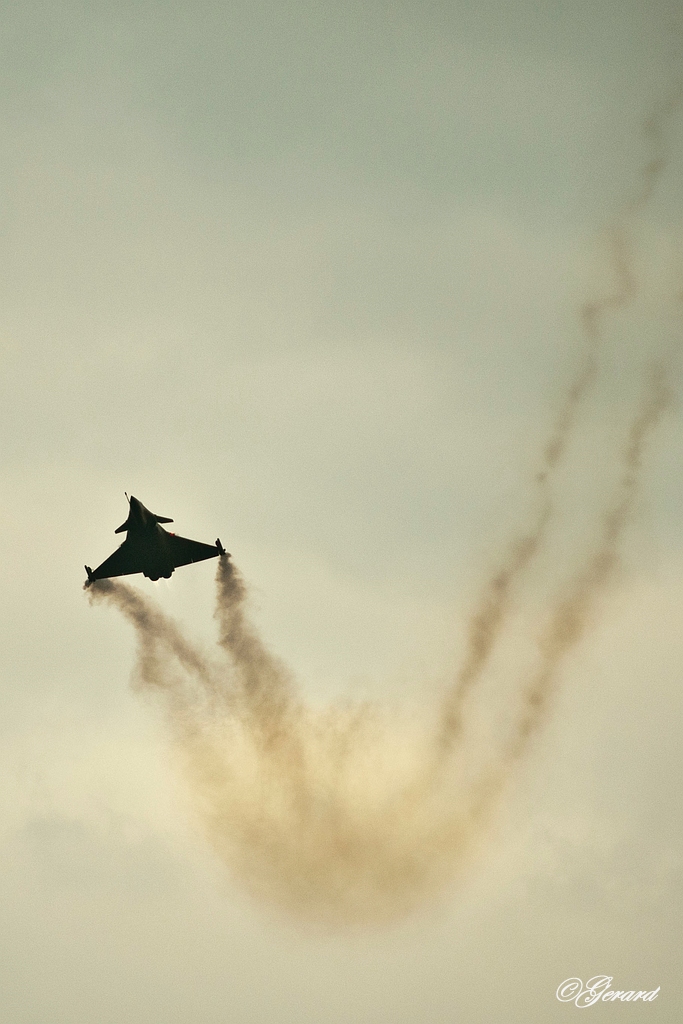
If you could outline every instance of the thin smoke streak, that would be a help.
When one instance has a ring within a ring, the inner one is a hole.
[[[663,122],[678,111],[683,101],[683,81],[655,106],[645,122],[643,133],[653,151],[642,171],[638,193],[625,206],[619,221],[609,230],[610,263],[616,279],[616,289],[609,294],[585,301],[579,310],[583,337],[583,353],[578,368],[561,405],[549,438],[544,447],[540,467],[535,478],[540,500],[540,509],[531,530],[515,540],[511,545],[506,558],[488,579],[476,609],[470,617],[467,633],[465,659],[453,686],[443,702],[437,751],[431,771],[437,771],[462,732],[466,701],[486,669],[512,607],[514,588],[536,556],[554,519],[555,505],[552,496],[553,479],[564,458],[580,406],[598,374],[598,356],[602,335],[602,323],[606,314],[625,307],[636,298],[638,291],[627,227],[650,200],[657,182],[664,172],[669,161]]]
[[[602,517],[602,524],[595,550],[555,603],[547,624],[538,641],[540,663],[529,681],[522,681],[520,689],[520,714],[496,764],[490,767],[474,787],[477,796],[473,803],[477,817],[488,814],[515,765],[526,753],[533,737],[542,727],[548,715],[559,672],[568,654],[583,638],[595,619],[597,601],[613,577],[619,563],[619,544],[632,513],[637,493],[645,444],[674,399],[668,382],[665,364],[657,362],[652,367],[647,380],[642,403],[629,427],[622,452],[622,475],[613,501]]]

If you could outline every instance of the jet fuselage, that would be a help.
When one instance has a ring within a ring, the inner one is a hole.
[[[129,514],[127,520],[114,533],[126,532],[126,539],[114,553],[93,571],[87,565],[88,584],[103,578],[140,573],[151,579],[169,578],[178,566],[227,554],[218,539],[214,546],[180,537],[165,530],[160,524],[172,522],[172,519],[151,513],[138,499],[131,495],[129,499]]]

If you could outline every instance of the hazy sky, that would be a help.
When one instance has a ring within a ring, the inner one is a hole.
[[[675,0],[396,2],[65,3],[0,3],[0,281],[0,430],[2,602],[0,629],[0,1020],[4,1024],[188,1024],[232,1021],[334,1024],[431,1024],[560,1021],[579,1011],[554,997],[564,978],[612,974],[616,989],[662,988],[653,1004],[585,1010],[670,1023],[683,1011],[680,956],[683,868],[680,749],[683,579],[681,407],[675,403],[651,440],[620,574],[600,604],[601,618],[566,662],[550,720],[508,790],[476,863],[421,912],[391,927],[332,932],[304,927],[246,895],[209,848],[191,810],[159,716],[129,689],[135,646],[130,628],[111,608],[90,606],[82,590],[84,562],[96,566],[114,549],[130,492],[196,540],[221,538],[250,584],[254,620],[314,703],[349,694],[404,707],[429,704],[458,666],[469,611],[490,567],[527,515],[534,469],[579,355],[581,303],[615,290],[604,229],[637,198],[646,161],[664,152],[667,161],[650,202],[628,220],[630,268],[639,284],[636,302],[606,318],[600,379],[588,398],[559,487],[562,509],[552,546],[526,582],[517,612],[531,632],[555,588],[579,561],[618,469],[615,457],[637,402],[643,364],[681,335],[683,112],[661,120],[662,138],[642,135],[646,119],[683,76],[683,45],[674,31]],[[135,581],[195,637],[213,638],[214,563],[206,562],[159,582]]]

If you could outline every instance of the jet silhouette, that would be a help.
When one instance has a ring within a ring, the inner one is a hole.
[[[136,498],[131,495],[129,500],[129,514],[127,520],[114,533],[126,532],[127,536],[119,548],[94,570],[86,565],[87,586],[99,579],[142,573],[150,579],[155,581],[162,577],[169,579],[176,567],[219,556],[229,557],[218,538],[214,546],[187,539],[165,530],[160,524],[174,522],[171,518],[154,515]]]

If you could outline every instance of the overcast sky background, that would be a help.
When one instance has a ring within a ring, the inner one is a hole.
[[[609,266],[595,237],[637,192],[640,171],[653,152],[641,133],[645,118],[683,73],[683,46],[672,31],[675,0],[415,2],[66,3],[0,3],[0,358],[1,590],[0,647],[0,1018],[3,1024],[183,1024],[233,1021],[388,1024],[562,1021],[579,1011],[554,999],[561,980],[609,973],[618,989],[662,988],[654,1004],[587,1010],[670,1022],[683,1010],[680,952],[682,878],[680,778],[683,451],[680,404],[670,412],[653,439],[619,577],[594,628],[566,665],[551,721],[518,775],[477,864],[435,903],[393,928],[330,934],[299,926],[247,898],[207,849],[169,755],[162,721],[129,690],[135,638],[112,609],[87,604],[82,564],[98,565],[115,547],[127,490],[196,540],[221,538],[250,583],[254,615],[269,645],[289,663],[312,702],[347,694],[403,705],[427,702],[457,665],[468,608],[509,534],[525,520],[535,462],[577,358],[580,302],[611,287]],[[666,171],[651,203],[632,224],[641,300],[609,322],[601,382],[590,397],[562,485],[566,511],[552,550],[528,583],[529,608],[575,559],[616,470],[610,455],[637,397],[642,361],[680,334],[683,131],[671,118]],[[136,581],[196,636],[213,637],[213,563],[201,563],[158,583]]]

